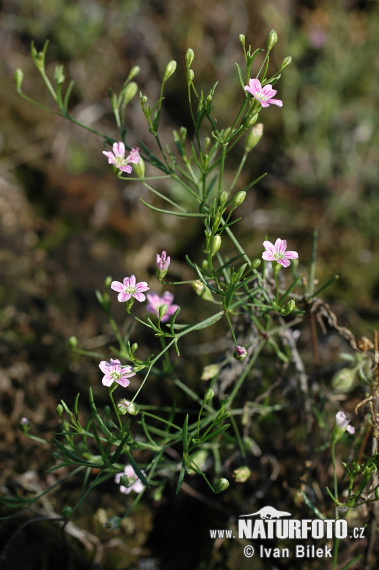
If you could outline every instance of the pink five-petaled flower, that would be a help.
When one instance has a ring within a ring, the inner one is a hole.
[[[339,428],[351,434],[351,435],[355,433],[355,431],[354,427],[349,425],[351,420],[347,420],[345,413],[343,411],[339,411],[336,415],[336,423]]]
[[[170,256],[167,256],[167,255],[166,251],[163,251],[161,255],[157,254],[156,255],[156,264],[157,268],[161,271],[167,271],[168,268],[170,264]]]
[[[278,92],[272,88],[272,84],[268,84],[262,87],[262,86],[259,80],[255,78],[249,80],[249,84],[244,87],[245,91],[246,91],[252,95],[260,102],[262,107],[268,107],[271,103],[279,107],[283,107],[283,102],[277,99],[273,99],[274,95]]]
[[[129,378],[135,375],[130,366],[121,366],[119,359],[110,359],[110,362],[105,361],[101,361],[99,365],[100,370],[105,374],[102,380],[102,384],[109,387],[115,382],[119,384],[123,387],[127,387],[130,383]]]
[[[115,475],[115,482],[120,485],[120,491],[125,494],[129,494],[132,491],[139,493],[144,489],[144,486],[140,480],[137,476],[132,466],[128,465],[124,468],[124,472],[119,473]],[[121,479],[124,475],[129,481],[127,487],[121,483]]]
[[[125,146],[123,142],[117,142],[113,144],[113,152],[109,151],[102,151],[103,153],[108,159],[109,164],[113,164],[120,170],[126,172],[130,174],[132,172],[132,168],[131,163],[139,163],[141,159],[138,148],[132,148],[130,154],[125,158]]]
[[[297,259],[299,254],[295,251],[286,251],[287,245],[287,241],[279,238],[275,241],[275,245],[267,240],[263,242],[263,246],[265,247],[266,251],[262,253],[262,258],[267,261],[272,261],[277,262],[286,268],[290,265],[290,259]]]
[[[123,283],[114,280],[111,284],[111,289],[119,293],[118,296],[118,302],[125,302],[134,297],[137,301],[141,302],[145,301],[146,297],[142,292],[149,290],[149,288],[146,282],[142,282],[136,283],[136,279],[134,275],[130,277],[126,277],[123,279]]]
[[[170,292],[167,291],[161,296],[154,292],[147,294],[147,299],[149,303],[146,307],[147,311],[154,313],[159,317],[159,308],[163,305],[167,305],[167,311],[161,319],[162,322],[166,322],[170,316],[174,314],[178,308],[178,305],[172,304],[174,299],[174,295]]]

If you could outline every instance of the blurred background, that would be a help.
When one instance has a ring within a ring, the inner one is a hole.
[[[189,46],[195,51],[195,84],[206,91],[217,81],[215,112],[220,126],[234,115],[239,86],[234,63],[244,64],[238,34],[244,34],[248,45],[265,48],[268,33],[273,27],[279,35],[269,63],[273,73],[287,55],[293,59],[275,87],[285,106],[263,110],[264,135],[243,173],[247,182],[265,172],[269,173],[249,194],[238,234],[252,257],[260,257],[262,239],[286,238],[307,268],[314,229],[318,230],[317,277],[321,284],[337,273],[341,277],[324,295],[341,323],[358,335],[370,336],[379,323],[379,266],[377,252],[379,243],[378,136],[379,8],[377,1],[223,0],[72,0],[3,0],[0,4],[0,119],[0,341],[0,461],[3,485],[8,485],[28,470],[28,487],[46,482],[44,471],[52,461],[42,446],[32,446],[18,430],[19,419],[25,415],[44,438],[57,427],[55,408],[60,398],[71,402],[77,392],[99,384],[98,364],[70,354],[68,338],[75,334],[84,348],[97,349],[110,334],[109,327],[94,294],[109,274],[118,279],[137,271],[139,280],[152,279],[155,253],[165,248],[173,258],[172,278],[190,279],[184,254],[196,250],[202,238],[196,225],[158,217],[140,203],[139,198],[150,198],[138,183],[118,181],[103,156],[101,140],[55,115],[49,114],[23,101],[16,92],[13,76],[16,67],[24,71],[23,91],[45,105],[53,105],[29,54],[31,41],[40,49],[48,38],[47,67],[52,76],[56,62],[63,64],[66,78],[75,80],[70,109],[72,117],[117,138],[108,98],[108,87],[118,92],[133,65],[142,68],[136,82],[151,103],[158,99],[162,74],[169,59],[178,60],[177,72],[166,85],[162,138],[169,143],[173,128],[190,125],[186,92],[184,56]],[[11,543],[5,568],[52,568],[53,553],[62,550],[62,561],[54,561],[55,568],[253,568],[241,555],[241,548],[225,547],[209,540],[206,528],[222,528],[230,513],[242,507],[238,496],[207,503],[196,495],[170,496],[158,503],[141,502],[135,516],[127,518],[124,527],[113,534],[103,528],[102,521],[118,509],[119,493],[111,489],[82,509],[76,523],[90,542],[95,535],[100,558],[90,562],[84,537],[70,552],[70,567],[66,564],[67,546],[52,526],[31,525],[21,537],[31,551],[28,560]],[[127,107],[128,144],[152,144],[137,96]],[[4,542],[22,522],[8,521],[0,536]],[[178,517],[186,519],[186,529],[181,536],[176,530]],[[41,539],[45,545],[43,561],[40,557]],[[331,348],[329,358],[338,358]]]

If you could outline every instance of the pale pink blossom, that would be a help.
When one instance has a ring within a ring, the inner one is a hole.
[[[245,91],[246,91],[255,97],[255,99],[261,103],[262,107],[268,107],[271,103],[279,107],[283,107],[283,102],[277,99],[273,99],[277,91],[273,89],[271,84],[268,84],[262,87],[262,86],[259,80],[255,78],[249,80],[249,84],[244,87]]]
[[[345,413],[343,411],[339,411],[336,415],[336,423],[339,428],[344,430],[351,434],[351,435],[355,433],[355,431],[354,427],[349,425],[351,420],[347,420]]]
[[[133,372],[131,366],[121,366],[119,359],[110,359],[110,362],[105,361],[101,361],[99,365],[100,370],[103,372],[104,376],[102,380],[102,384],[109,387],[115,382],[119,384],[123,387],[127,387],[130,383],[129,378],[135,375],[135,372]]]
[[[170,256],[167,256],[167,255],[166,251],[163,251],[161,255],[157,254],[156,255],[156,264],[157,268],[161,271],[167,271],[168,268],[170,264]]]
[[[262,258],[267,261],[272,261],[277,262],[286,268],[290,265],[290,259],[297,259],[299,254],[295,251],[286,251],[287,245],[287,241],[279,238],[275,241],[275,245],[268,241],[267,240],[263,242],[263,246],[265,247],[266,251],[262,253]]]
[[[125,158],[125,146],[123,142],[117,142],[113,144],[113,151],[102,151],[103,153],[108,159],[109,164],[113,164],[120,170],[126,172],[130,174],[132,171],[131,163],[139,163],[141,159],[138,148],[132,148],[129,155]]]
[[[138,301],[141,302],[145,301],[146,296],[142,293],[150,289],[149,288],[146,282],[141,282],[137,283],[134,274],[130,277],[126,277],[123,279],[123,283],[114,280],[111,284],[111,289],[119,293],[118,296],[118,301],[123,302],[127,301],[133,297]]]
[[[163,305],[167,305],[167,310],[161,320],[162,322],[166,322],[176,311],[178,309],[178,305],[173,304],[174,296],[171,292],[166,291],[160,297],[157,293],[153,292],[147,294],[148,305],[146,307],[147,311],[154,313],[159,317],[159,308]]]
[[[124,471],[115,475],[115,482],[120,485],[120,490],[123,494],[128,494],[132,491],[139,493],[144,490],[145,487],[137,476],[132,466],[128,465],[124,467]],[[123,476],[125,476],[128,478],[129,482],[128,486],[119,483]]]

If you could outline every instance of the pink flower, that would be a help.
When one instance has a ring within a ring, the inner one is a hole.
[[[143,292],[149,290],[149,288],[146,282],[142,282],[136,283],[136,279],[134,275],[130,277],[126,277],[123,279],[123,283],[114,280],[111,284],[111,289],[118,292],[118,301],[123,302],[127,301],[133,296],[137,301],[141,302],[145,301],[146,298]]]
[[[347,420],[345,413],[343,411],[339,411],[336,415],[336,423],[339,428],[351,434],[355,434],[355,430],[354,427],[350,426],[350,420]]]
[[[168,268],[170,264],[170,257],[166,255],[168,254],[164,250],[161,255],[157,254],[156,255],[156,264],[157,268],[161,271],[167,271]]]
[[[244,87],[245,91],[249,92],[252,95],[261,103],[262,107],[268,107],[271,103],[279,107],[283,107],[283,102],[277,99],[273,99],[274,95],[278,92],[272,88],[272,84],[268,84],[263,87],[258,79],[254,78],[255,79],[249,79],[249,85]]]
[[[139,493],[144,490],[145,487],[137,476],[134,470],[131,465],[128,465],[124,468],[124,472],[119,473],[115,475],[115,482],[120,485],[120,491],[125,494],[129,494],[132,491]],[[121,478],[125,475],[129,481],[128,486],[122,485]]]
[[[290,259],[297,259],[299,254],[295,251],[286,251],[287,245],[287,241],[279,238],[275,241],[275,245],[268,241],[267,240],[263,242],[263,246],[265,247],[266,251],[262,253],[262,258],[267,261],[275,261],[282,265],[282,266],[286,268],[290,265]]]
[[[172,304],[174,299],[174,295],[166,290],[161,297],[157,293],[153,292],[146,295],[149,303],[146,307],[147,311],[154,313],[159,317],[159,310],[160,306],[165,305],[167,306],[167,310],[161,320],[162,322],[166,322],[170,316],[174,314],[178,308],[178,305]]]
[[[119,359],[110,359],[110,362],[104,361],[100,361],[99,367],[104,374],[104,376],[102,380],[102,384],[108,387],[112,385],[114,381],[121,385],[123,387],[127,387],[130,383],[129,378],[135,375],[130,366],[121,366]]]
[[[129,163],[139,163],[141,159],[139,153],[139,148],[133,148],[128,156],[125,159],[125,146],[123,142],[118,142],[113,144],[113,152],[109,151],[101,151],[108,159],[109,164],[113,164],[120,170],[128,173],[132,173],[132,167]]]

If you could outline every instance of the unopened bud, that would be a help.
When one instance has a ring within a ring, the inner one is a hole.
[[[126,105],[133,99],[136,94],[138,90],[138,84],[134,82],[130,82],[126,87],[122,94],[122,102],[125,106]]]
[[[232,201],[230,206],[231,210],[232,211],[242,204],[244,201],[246,197],[246,191],[240,190],[242,191],[237,192]]]
[[[58,404],[56,408],[56,413],[60,416],[62,416],[64,409],[62,405],[60,404]]]
[[[23,80],[24,75],[22,70],[17,68],[14,74],[14,77],[16,85],[16,88],[18,92],[21,92],[21,88]]]
[[[261,265],[261,261],[260,259],[256,259],[252,261],[251,266],[252,269],[256,269]]]
[[[57,65],[55,69],[54,75],[54,79],[57,85],[60,85],[64,83],[65,79],[65,77],[63,71],[63,66],[61,65]]]
[[[187,75],[187,79],[188,83],[192,83],[194,78],[194,74],[195,75],[193,70],[192,69],[188,69]]]
[[[278,38],[277,33],[275,30],[271,30],[268,36],[267,45],[267,51],[270,52],[277,42]]]
[[[220,478],[217,482],[214,487],[215,493],[219,493],[225,491],[229,486],[229,481],[225,478]]]
[[[194,59],[194,51],[190,48],[188,48],[186,54],[185,59],[187,68],[190,68]]]
[[[245,148],[245,152],[248,153],[256,146],[262,137],[263,135],[263,125],[262,123],[258,123],[252,128],[246,139]]]
[[[71,348],[75,348],[76,347],[78,343],[78,339],[74,336],[71,336],[69,339],[68,343]]]
[[[204,397],[204,403],[208,403],[214,396],[214,391],[212,389],[208,389],[205,394]]]
[[[127,81],[129,81],[133,79],[135,77],[140,73],[140,67],[138,66],[133,66],[128,76]]]
[[[244,34],[240,34],[239,36],[239,40],[243,47],[244,45],[245,47],[245,36]]]
[[[296,304],[294,300],[292,299],[281,308],[281,311],[280,311],[283,316],[287,316],[289,314],[296,308]]]
[[[222,240],[220,235],[215,235],[212,241],[212,243],[210,253],[212,257],[218,252],[221,246]]]
[[[177,64],[175,60],[171,60],[167,65],[164,72],[163,81],[167,81],[175,71],[177,66]]]
[[[134,163],[133,166],[134,171],[138,178],[142,179],[140,180],[144,179],[145,173],[145,165],[144,161],[141,156],[140,159],[138,163]]]
[[[249,468],[246,466],[244,466],[234,470],[233,475],[236,482],[243,483],[247,481],[250,477],[251,476],[251,472]]]
[[[213,301],[213,297],[209,289],[205,286],[201,280],[196,280],[191,282],[191,285],[195,291],[197,295],[199,295],[202,299],[210,301]]]
[[[233,354],[234,358],[235,358],[240,361],[246,358],[247,356],[247,351],[244,347],[240,346],[237,345]]]
[[[65,518],[69,518],[72,514],[73,510],[72,511],[72,507],[68,506],[64,506],[61,511],[63,517]]]
[[[206,381],[211,379],[218,374],[218,373],[220,369],[220,365],[218,364],[209,364],[211,365],[206,365],[203,369],[202,373],[201,378],[202,381]]]
[[[286,67],[291,63],[292,59],[289,55],[288,57],[284,58],[284,59],[281,65],[280,70],[280,71],[284,69]]]

